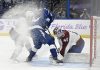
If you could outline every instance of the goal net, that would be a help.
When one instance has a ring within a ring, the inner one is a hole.
[[[90,27],[90,65],[91,67],[94,60],[96,57],[96,56],[97,50],[96,52],[97,46],[97,40],[100,36],[100,31],[99,33],[100,27],[100,17],[95,16],[91,16]]]

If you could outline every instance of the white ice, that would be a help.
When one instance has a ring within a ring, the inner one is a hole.
[[[86,69],[84,70],[89,69],[89,64],[81,63],[64,63],[64,65],[62,66],[55,66],[50,64],[49,60],[49,56],[50,52],[49,54],[49,49],[46,49],[50,46],[47,45],[44,45],[42,46],[46,48],[44,50],[44,48],[40,48],[43,50],[41,50],[36,54],[39,55],[39,54],[42,56],[38,57],[36,58],[38,59],[34,59],[31,63],[24,62],[26,58],[28,55],[28,53],[24,47],[23,50],[18,59],[20,60],[20,63],[15,63],[10,60],[10,55],[11,57],[13,50],[14,52],[15,47],[14,43],[10,38],[9,36],[0,36],[0,70],[29,70],[27,69],[33,70],[31,69],[36,70],[41,70],[41,69],[45,70],[49,69],[48,70],[54,69],[61,70],[61,69],[66,70],[66,69],[71,70],[76,69],[80,70],[81,68],[81,70]]]

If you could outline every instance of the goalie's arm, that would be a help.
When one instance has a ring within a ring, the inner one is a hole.
[[[62,44],[63,46],[61,39],[58,38],[58,42],[60,46],[59,51],[62,49]]]
[[[60,45],[60,49],[59,50],[60,52],[63,56],[66,55],[72,46],[72,42],[70,40],[67,45],[64,45],[64,44],[61,39],[58,39],[58,41]]]

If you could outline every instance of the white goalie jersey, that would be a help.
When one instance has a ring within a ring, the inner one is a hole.
[[[55,33],[57,34],[53,33],[57,36],[58,40],[58,41],[60,45],[60,53],[63,57],[64,56],[74,44],[75,46],[77,42],[80,38],[80,35],[75,32],[64,30],[59,30]]]

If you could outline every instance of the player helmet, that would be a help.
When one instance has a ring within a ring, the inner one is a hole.
[[[61,33],[61,29],[60,29],[57,27],[55,27],[53,31],[53,34],[56,35],[60,33]]]

